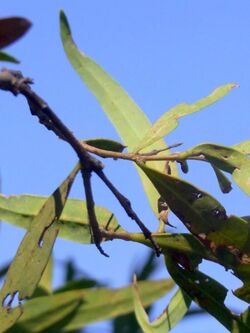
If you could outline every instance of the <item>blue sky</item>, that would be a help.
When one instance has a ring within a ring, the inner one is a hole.
[[[249,139],[250,81],[250,3],[246,0],[236,2],[231,0],[175,1],[160,0],[156,1],[142,0],[132,1],[98,0],[52,1],[11,0],[1,3],[1,16],[22,15],[33,21],[33,27],[25,37],[6,50],[21,60],[21,65],[4,65],[21,71],[35,80],[34,88],[50,105],[79,138],[105,137],[120,140],[117,134],[93,96],[83,84],[70,66],[64,54],[59,35],[59,9],[64,8],[70,22],[75,41],[82,50],[98,62],[124,87],[145,112],[152,122],[164,112],[180,102],[193,102],[206,95],[220,85],[232,82],[240,84],[240,88],[233,90],[231,94],[206,110],[181,120],[181,124],[167,139],[168,143],[184,142],[183,149],[205,141],[229,145]],[[39,124],[36,118],[30,116],[27,106],[22,97],[15,98],[8,93],[1,93],[0,103],[1,121],[0,139],[2,190],[6,195],[26,193],[48,195],[67,175],[76,161],[76,156],[67,145]],[[116,241],[103,246],[111,256],[110,260],[102,257],[93,246],[86,246],[58,240],[55,249],[55,257],[59,260],[72,257],[82,270],[114,286],[124,285],[133,269],[139,265],[148,251],[141,246]],[[148,205],[135,170],[128,162],[105,161],[107,174],[131,200],[140,217],[153,231],[156,227],[156,221]],[[234,185],[232,193],[225,195],[220,194],[214,175],[207,166],[193,163],[186,178],[212,194],[222,202],[230,214],[249,215],[249,198]],[[94,190],[96,203],[107,207],[115,213],[122,225],[130,230],[137,230],[108,191],[98,180],[94,179]],[[2,225],[0,235],[0,263],[12,258],[23,235],[23,231],[7,225]],[[202,266],[205,271],[216,277],[231,290],[240,286],[240,282],[218,267],[207,264]],[[222,333],[227,331],[214,320],[203,319],[202,333],[207,333],[216,329]],[[201,332],[199,328],[195,331],[191,320],[186,320],[175,328],[172,332]],[[79,178],[72,191],[72,197],[83,198],[83,190]],[[161,258],[155,278],[167,275]],[[239,308],[243,305],[231,296],[226,301],[234,308]],[[60,282],[60,269],[56,269],[55,285]],[[165,303],[161,303],[157,308],[158,313]],[[176,221],[181,231],[180,223]]]

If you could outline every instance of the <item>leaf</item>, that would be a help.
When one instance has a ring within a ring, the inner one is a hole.
[[[25,18],[19,17],[11,17],[7,18],[4,18],[0,19],[0,49],[7,46],[15,41],[25,34],[27,31],[31,26],[31,22]]]
[[[135,312],[131,312],[131,313],[124,315],[116,317],[113,321],[113,333],[140,333],[140,326],[139,326],[134,313]],[[147,257],[145,263],[144,261],[143,266],[138,269],[138,267],[132,269],[132,277],[131,281],[133,278],[134,272],[136,272],[137,279],[141,281],[149,279],[149,277],[155,270],[157,266],[157,262],[155,259],[155,253],[152,251],[150,251]],[[150,312],[152,307],[150,306],[146,308],[148,309],[146,310]]]
[[[186,313],[191,303],[190,298],[179,288],[177,291],[170,301],[168,306],[160,316],[156,320],[151,323],[149,321],[147,313],[145,311],[141,302],[140,295],[137,287],[136,278],[133,285],[134,287],[134,304],[136,317],[144,333],[166,333],[170,331],[183,317]]]
[[[102,139],[96,138],[98,139],[91,139],[85,140],[86,143],[94,147],[105,150],[118,152],[122,152],[126,146],[116,141],[108,139]]]
[[[32,296],[33,298],[36,297],[47,295],[51,293],[52,293],[52,288],[53,270],[53,260],[51,255],[42,276],[36,289]]]
[[[225,175],[216,167],[215,168],[212,164],[212,167],[216,175],[220,188],[223,194],[224,193],[229,193],[232,189],[231,183]]]
[[[250,159],[244,154],[230,147],[223,146],[214,144],[202,144],[197,146],[190,149],[182,154],[187,157],[203,155],[210,164],[226,172],[231,173],[234,180],[237,184],[246,194],[250,195]]]
[[[173,233],[152,233],[153,238],[165,254],[171,251],[182,253],[186,255],[191,258],[204,258],[211,261],[217,262],[217,258],[195,237],[191,234],[185,233],[181,234]],[[132,241],[144,244],[152,248],[152,244],[149,240],[145,239],[145,236],[141,233],[130,233],[129,238]]]
[[[76,242],[88,244],[91,243],[91,239],[87,213],[86,202],[78,199],[68,199],[60,217],[55,223],[59,226],[59,237]],[[46,197],[34,196],[28,195],[14,196],[6,197],[0,194],[0,219],[17,226],[27,229],[31,224],[34,218],[39,212],[41,207],[43,206],[47,199]],[[113,214],[106,209],[95,205],[95,209],[99,225],[104,228],[106,227],[110,230],[116,231],[117,229],[122,230]]]
[[[5,52],[1,51],[0,52],[0,61],[4,61],[18,64],[19,62],[20,64],[19,60],[18,60],[14,57]]]
[[[250,326],[245,325],[241,318],[231,313],[224,303],[228,290],[222,285],[210,277],[198,271],[189,271],[180,267],[169,255],[165,257],[166,265],[169,273],[176,282],[189,296],[193,300],[200,306],[208,312],[213,316],[232,333],[246,333],[250,331]]]
[[[214,90],[211,94],[204,98],[192,104],[182,103],[172,108],[161,116],[151,127],[133,151],[138,152],[144,148],[147,147],[156,142],[174,130],[178,125],[178,121],[180,118],[201,110],[213,104],[226,95],[234,88],[238,86],[235,84],[226,84]]]
[[[118,315],[125,314],[133,311],[133,293],[132,286],[117,289],[103,288],[81,289],[59,293],[54,295],[41,297],[29,300],[28,302],[24,304],[24,313],[18,323],[18,328],[19,327],[30,332],[39,332],[43,328],[37,329],[42,325],[46,325],[47,319],[47,315],[49,320],[53,318],[52,314],[57,315],[60,310],[65,304],[70,304],[73,302],[81,302],[80,306],[75,310],[74,315],[70,317],[68,321],[61,330],[61,332],[65,332],[82,327],[90,323],[102,320],[106,320],[114,317]],[[172,280],[161,280],[157,281],[152,281],[138,282],[144,306],[150,304],[161,297],[172,288],[174,284]],[[11,329],[15,332],[16,325]]]
[[[246,140],[246,141],[240,143],[233,146],[232,148],[244,154],[249,155],[250,153],[250,140]]]
[[[132,151],[136,145],[144,136],[147,130],[152,126],[144,113],[132,99],[128,95],[122,87],[97,64],[89,57],[79,50],[72,39],[70,27],[67,18],[62,10],[60,13],[60,20],[61,38],[65,52],[70,62],[83,81],[95,96],[119,134],[129,151]],[[150,182],[140,170],[138,170],[146,193],[152,209],[157,217],[158,215],[157,206],[158,194]],[[150,162],[151,167],[160,170],[163,168],[162,163],[156,162]],[[150,148],[157,149],[166,147],[165,143],[162,141]],[[172,164],[172,173],[177,175],[177,170],[175,164]]]
[[[70,189],[75,177],[79,170],[79,165],[77,165],[66,179],[47,200],[41,209],[39,213],[34,219],[22,241],[18,249],[15,257],[10,266],[3,286],[0,293],[0,300],[1,304],[0,315],[0,322],[4,321],[8,314],[13,312],[18,313],[19,308],[9,311],[15,296],[17,297],[19,302],[24,299],[31,297],[40,280],[49,259],[59,228],[58,224],[53,223],[60,215],[67,199]],[[10,320],[6,320],[5,325],[1,324],[0,332],[4,332],[17,320],[21,313],[19,313],[13,321],[10,315]]]

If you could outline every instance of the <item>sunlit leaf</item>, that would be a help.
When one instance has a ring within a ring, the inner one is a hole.
[[[15,41],[25,34],[30,27],[31,26],[31,22],[25,18],[19,17],[7,17],[9,18],[4,18],[0,19],[0,49],[7,46]]]
[[[6,197],[0,194],[0,219],[19,227],[27,229],[33,222],[34,217],[39,213],[41,207],[42,207],[48,198],[44,197],[27,195],[14,196]],[[66,204],[60,217],[55,223],[59,225],[59,237],[76,242],[90,244],[91,240],[87,213],[86,202],[78,199],[69,199]],[[122,230],[113,214],[106,209],[95,205],[95,209],[98,222],[101,227],[114,231],[118,230]]]
[[[98,100],[104,111],[116,129],[129,151],[132,151],[136,145],[145,135],[151,126],[149,121],[143,112],[134,101],[130,98],[125,90],[108,74],[96,63],[89,57],[78,49],[72,38],[69,23],[63,11],[61,11],[60,16],[61,39],[67,56],[70,62],[81,78]],[[158,195],[151,183],[140,170],[138,170],[142,180],[144,188],[152,208],[156,215],[158,215],[157,206]],[[162,163],[156,162],[150,162],[151,167],[160,170],[163,168]],[[166,147],[165,143],[162,141],[157,144],[149,148],[151,149],[157,149]],[[172,174],[176,174],[176,168],[174,164],[172,164]]]
[[[80,306],[76,308],[73,316],[71,316],[60,331],[65,332],[80,328],[90,323],[102,320],[106,320],[114,317],[118,315],[125,314],[133,311],[133,293],[132,286],[122,288],[117,289],[103,288],[81,289],[64,292],[49,296],[40,297],[29,301],[24,305],[24,313],[18,322],[18,326],[14,326],[11,332],[16,332],[15,329],[17,327],[25,329],[31,332],[41,332],[42,326],[46,325],[47,315],[49,320],[53,320],[53,315],[60,315],[60,307],[63,307],[67,304],[72,304],[72,302],[80,302]],[[158,281],[146,281],[138,283],[144,306],[148,305],[160,298],[174,286],[173,280],[160,280]]]
[[[240,143],[233,146],[232,148],[239,151],[244,154],[249,155],[250,153],[250,140],[246,140],[246,141]]]
[[[169,273],[176,282],[189,296],[193,300],[201,307],[203,308],[213,316],[231,332],[234,333],[245,333],[249,332],[250,328],[242,321],[240,317],[233,314],[231,312],[225,305],[224,303],[228,290],[222,285],[210,277],[198,271],[189,271],[180,267],[169,255],[165,257],[166,265]]]
[[[136,147],[135,151],[139,151],[146,147],[147,147],[156,142],[174,130],[178,125],[178,121],[181,117],[186,116],[203,109],[218,101],[230,92],[233,88],[237,86],[236,84],[226,84],[214,90],[211,94],[204,98],[192,104],[182,103],[172,108],[162,115],[151,127]]]
[[[49,259],[53,246],[59,230],[59,225],[53,222],[60,217],[60,216],[68,196],[70,189],[75,177],[79,170],[79,165],[77,165],[66,179],[46,201],[32,222],[18,249],[15,257],[10,266],[3,286],[0,293],[0,304],[2,305],[0,311],[0,319],[1,327],[0,332],[4,332],[8,328],[13,325],[12,314],[10,317],[10,321],[6,320],[6,326],[3,326],[2,323],[8,314],[18,310],[18,308],[11,311],[9,311],[15,296],[19,301],[31,297],[39,282]],[[17,315],[14,321],[18,319]]]
[[[237,150],[230,147],[213,144],[202,144],[197,146],[190,149],[182,154],[187,157],[203,155],[210,164],[226,172],[231,173],[234,180],[237,184],[246,194],[250,195],[250,159],[244,154]]]
[[[0,61],[2,61],[14,63],[18,64],[19,62],[19,60],[18,60],[14,57],[5,52],[1,51],[0,52]]]
[[[179,288],[173,297],[172,297],[168,306],[164,311],[157,319],[150,323],[148,316],[143,307],[140,296],[137,286],[136,280],[134,280],[134,304],[136,317],[144,333],[166,333],[170,331],[183,317],[186,313],[191,303],[191,299]]]

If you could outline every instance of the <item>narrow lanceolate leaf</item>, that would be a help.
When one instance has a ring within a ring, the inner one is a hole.
[[[36,217],[35,217],[21,243],[18,249],[15,257],[8,271],[6,279],[0,293],[0,304],[2,305],[0,311],[0,332],[3,332],[14,324],[11,316],[9,321],[5,318],[13,311],[9,311],[15,296],[17,297],[19,301],[31,297],[39,282],[46,266],[59,230],[59,225],[54,223],[60,216],[68,196],[70,189],[75,177],[79,170],[79,165],[77,165],[63,183],[58,188],[47,200]],[[2,325],[3,320],[6,320],[5,326]],[[19,308],[13,310],[19,312]],[[17,320],[18,316],[14,319]]]
[[[147,132],[143,138],[138,144],[135,149],[137,152],[150,145],[156,142],[174,130],[178,125],[178,120],[182,117],[186,116],[203,109],[218,101],[230,92],[233,88],[237,86],[236,84],[226,84],[214,90],[211,94],[204,98],[192,104],[182,103],[172,108],[161,116],[152,126]]]
[[[19,60],[18,60],[14,57],[5,52],[1,51],[0,52],[0,61],[2,61],[14,63],[18,64],[19,62]]]
[[[244,154],[237,150],[230,147],[213,144],[201,144],[183,153],[186,157],[203,155],[210,164],[226,172],[231,173],[234,180],[237,184],[246,194],[250,195],[250,159]]]
[[[183,317],[186,313],[191,303],[191,299],[185,292],[180,289],[179,288],[172,298],[168,306],[160,316],[154,321],[150,323],[148,316],[142,304],[140,296],[137,285],[136,280],[134,280],[134,305],[136,317],[139,324],[144,333],[166,333],[170,331]]]
[[[133,293],[132,286],[117,289],[103,288],[81,289],[68,291],[49,296],[46,296],[32,299],[24,304],[24,313],[17,325],[12,328],[11,332],[23,331],[36,332],[41,332],[45,325],[55,324],[54,318],[60,316],[60,312],[63,307],[74,302],[78,302],[81,304],[74,310],[74,315],[70,316],[59,332],[65,332],[80,328],[86,325],[97,321],[110,319],[120,315],[129,313],[133,311]],[[138,283],[143,305],[146,306],[152,303],[167,293],[174,285],[173,280],[160,280],[158,281],[144,281]]]
[[[26,195],[14,196],[6,197],[0,194],[0,219],[16,226],[27,229],[35,221],[34,219],[38,214],[41,208],[49,198],[45,197]],[[55,221],[59,228],[59,237],[76,242],[89,244],[91,241],[86,202],[78,199],[68,199],[62,213],[57,221]],[[117,230],[122,231],[122,230],[113,214],[106,209],[95,205],[95,209],[98,222],[100,226],[109,230],[115,231]]]
[[[250,326],[239,317],[231,313],[231,311],[226,307],[224,303],[228,290],[222,285],[213,279],[197,270],[195,271],[189,271],[181,267],[172,259],[170,255],[166,255],[165,258],[166,264],[168,271],[172,277],[176,282],[189,296],[195,302],[213,316],[232,333],[246,333],[250,331]]]
[[[246,141],[240,143],[233,146],[232,148],[246,155],[250,155],[250,140],[246,140]]]
[[[214,171],[218,181],[220,188],[223,194],[224,193],[229,193],[232,189],[231,183],[227,177],[216,167],[212,165]]]
[[[72,38],[70,27],[64,12],[61,11],[60,16],[61,39],[68,59],[83,81],[95,96],[122,139],[124,144],[127,146],[129,151],[132,151],[139,141],[141,141],[151,126],[149,121],[144,113],[121,86],[95,62],[89,57],[78,49]],[[157,206],[158,194],[150,182],[140,170],[138,169],[144,187],[151,206],[156,215],[158,215]],[[156,162],[150,162],[151,167],[159,170],[163,169],[162,163]],[[150,148],[150,150],[167,147],[165,143],[162,141]],[[174,164],[172,166],[172,174],[176,174],[176,168]]]

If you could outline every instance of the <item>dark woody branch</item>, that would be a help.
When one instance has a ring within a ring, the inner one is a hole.
[[[58,137],[69,143],[76,153],[80,161],[81,166],[81,170],[85,191],[88,215],[91,231],[93,241],[99,250],[103,255],[107,256],[101,247],[102,235],[96,218],[94,206],[95,206],[92,193],[91,182],[90,180],[92,172],[95,172],[112,192],[116,197],[126,212],[138,225],[140,227],[146,238],[150,240],[158,257],[160,255],[161,251],[157,244],[153,240],[151,233],[140,220],[136,214],[132,209],[129,200],[123,196],[107,178],[103,171],[104,166],[99,160],[89,154],[89,153],[84,146],[64,124],[51,109],[46,102],[31,89],[32,79],[23,77],[22,72],[4,69],[0,73],[0,89],[12,92],[15,96],[21,94],[26,97],[28,103],[32,114],[38,117],[40,123],[44,125],[48,130],[52,130]]]

